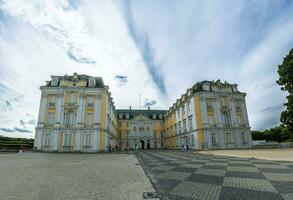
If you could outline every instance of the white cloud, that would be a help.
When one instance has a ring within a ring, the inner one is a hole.
[[[87,74],[94,76],[102,76],[105,83],[109,85],[117,107],[127,107],[131,105],[138,108],[138,93],[149,97],[159,99],[154,85],[151,81],[145,66],[127,31],[123,20],[115,5],[108,1],[102,2],[83,1],[77,10],[71,9],[69,4],[64,1],[32,1],[28,2],[20,1],[5,1],[0,7],[5,14],[1,13],[0,30],[0,62],[1,76],[0,83],[9,89],[0,95],[3,102],[23,96],[20,102],[14,101],[11,112],[1,113],[0,127],[15,127],[20,120],[26,119],[25,113],[31,113],[37,117],[40,95],[39,86],[43,85],[46,80],[50,79],[50,75],[58,75],[71,74],[75,72]],[[125,95],[125,88],[117,86],[113,80],[114,75],[123,73],[128,77],[127,95]],[[18,136],[28,136],[32,135],[24,132],[9,133],[0,131],[0,134]],[[84,61],[95,61],[95,63],[89,64],[72,59],[67,53],[73,49],[75,58]],[[30,126],[29,130],[34,132],[34,127]],[[158,106],[163,106],[162,101]]]
[[[151,107],[157,109],[165,109],[172,105],[178,97],[196,82],[206,79],[220,79],[239,84],[240,90],[247,93],[247,104],[252,128],[268,128],[278,123],[280,104],[285,101],[284,94],[274,82],[277,78],[276,67],[293,43],[292,5],[284,2],[253,2],[241,1],[225,3],[219,2],[202,2],[186,1],[179,4],[175,1],[167,4],[163,1],[151,2],[147,1],[141,2],[130,1],[133,11],[133,20],[135,31],[141,35],[147,35],[155,66],[161,66],[156,73],[160,73],[166,86],[168,96],[164,97],[157,88],[143,57],[143,53],[130,34],[126,19],[121,6],[125,2],[107,1],[83,1],[75,2],[73,7],[68,1],[36,1],[8,0],[0,3],[0,109],[10,109],[0,113],[0,126],[10,131],[19,125],[20,120],[27,122],[32,119],[26,113],[37,117],[40,94],[39,87],[54,74],[58,75],[71,74],[75,72],[103,77],[105,83],[109,85],[117,108],[124,108],[130,105],[134,108],[138,107],[140,92],[143,98],[156,99],[156,104]],[[112,78],[121,74],[127,77],[127,84],[122,87]],[[29,137],[33,134],[21,132],[0,132],[0,134]],[[30,131],[34,131],[34,125],[29,123],[25,127]],[[262,112],[264,108],[275,108],[270,111]],[[10,103],[11,107],[7,105],[6,101]]]

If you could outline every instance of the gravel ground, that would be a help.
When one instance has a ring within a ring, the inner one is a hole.
[[[100,200],[105,199],[118,200],[135,200],[142,199],[142,193],[154,190],[149,180],[146,176],[140,165],[136,165],[138,162],[133,154],[90,154],[32,153],[25,153],[21,155],[17,154],[0,154],[0,199],[3,200],[79,200]]]
[[[205,153],[209,154],[227,156],[233,156],[240,157],[255,158],[259,159],[274,160],[293,161],[293,149],[255,149],[251,150],[215,150],[203,151],[200,153]]]

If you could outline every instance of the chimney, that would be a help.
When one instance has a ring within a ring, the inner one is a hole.
[[[148,110],[150,110],[150,106],[148,106]]]
[[[129,106],[129,110],[131,110],[131,106]]]

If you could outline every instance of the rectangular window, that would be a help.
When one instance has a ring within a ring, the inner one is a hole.
[[[221,96],[221,104],[222,108],[224,108],[228,107],[228,97],[227,96],[223,96],[222,98]]]
[[[181,108],[182,112],[182,116],[185,117],[185,106],[184,106]]]
[[[92,127],[92,113],[87,113],[87,127],[90,127],[88,128]]]
[[[93,79],[89,79],[89,87],[94,87],[95,85],[95,80]]]
[[[187,103],[187,109],[189,115],[191,112],[191,102],[189,100]]]
[[[193,128],[192,123],[192,117],[189,117],[188,120],[188,129],[190,132]]]
[[[242,105],[241,99],[236,99],[235,101],[236,111],[239,112],[241,111],[241,103]]]
[[[227,111],[223,112],[222,113],[222,117],[224,126],[229,127],[230,123],[230,119],[229,112],[225,112]]]
[[[211,125],[215,125],[215,119],[214,115],[208,115],[208,123]]]
[[[192,141],[192,145],[196,144],[195,143],[194,140],[194,135],[191,135]]]
[[[186,120],[183,120],[183,131],[186,132]]]
[[[93,96],[88,96],[87,99],[87,105],[90,107],[94,106],[93,105]]]
[[[243,124],[243,119],[242,115],[238,115],[237,118],[238,123],[239,125],[243,125],[244,123]]]
[[[211,140],[213,145],[217,144],[217,138],[216,133],[211,133]]]
[[[178,130],[180,134],[181,132],[181,122],[178,122]]]
[[[244,132],[241,132],[241,140],[242,144],[243,144],[247,143],[246,138],[246,136]]]
[[[52,86],[57,86],[58,84],[58,78],[53,78],[52,81]]]
[[[72,105],[74,104],[75,100],[75,94],[74,93],[70,93],[69,98],[69,104]]]
[[[50,146],[50,132],[44,132],[43,135],[43,146]]]
[[[207,109],[208,111],[212,111],[213,109],[213,99],[211,98],[207,98],[206,101]]]
[[[84,137],[84,146],[91,146],[91,134],[90,133],[86,133]]]
[[[48,112],[48,125],[49,127],[53,126],[53,114],[55,113],[51,112]]]
[[[229,143],[233,143],[233,140],[231,132],[226,132],[226,141],[229,145]]]
[[[69,126],[73,126],[75,123],[76,119],[76,115],[75,113],[70,111],[70,112],[65,113],[64,116],[65,119],[64,120],[66,125]]]
[[[55,104],[55,95],[49,95],[49,106],[54,106]]]
[[[72,142],[72,134],[64,134],[64,146],[71,146]]]

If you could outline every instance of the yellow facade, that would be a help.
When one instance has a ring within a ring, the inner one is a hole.
[[[196,121],[198,132],[198,143],[199,147],[202,147],[203,145],[203,141],[204,137],[203,135],[203,131],[202,116],[201,111],[200,96],[194,96],[195,107]]]
[[[176,121],[175,112],[170,112],[166,117],[164,122],[165,126],[164,128],[165,136],[164,143],[164,147],[169,148],[176,148],[176,130],[175,125],[176,127]]]
[[[128,120],[121,120],[120,127],[121,138],[122,146],[125,146],[125,143],[127,135],[128,134],[130,130],[128,125],[126,124],[128,124]]]
[[[106,100],[107,96],[104,94],[102,94],[101,101],[101,122],[100,139],[100,149],[103,150],[105,149],[105,134],[104,130],[105,132],[106,122],[106,102],[107,104]]]
[[[64,139],[68,150],[72,143],[76,151],[107,151],[109,148],[117,145],[124,148],[131,147],[136,147],[140,144],[148,149],[153,148],[176,148],[184,146],[190,147],[194,149],[201,149],[207,146],[213,149],[231,147],[227,144],[227,139],[225,133],[230,132],[232,134],[228,141],[233,140],[234,147],[244,147],[246,143],[240,144],[240,135],[247,134],[247,140],[251,140],[250,132],[245,102],[245,93],[240,93],[237,88],[236,84],[221,83],[220,81],[205,81],[197,83],[187,90],[173,105],[169,110],[161,110],[123,109],[116,109],[108,86],[104,84],[101,77],[92,77],[85,75],[79,75],[75,72],[72,76],[52,76],[52,81],[47,81],[45,86],[41,86],[42,94],[40,109],[40,114],[38,122],[37,133],[40,137],[54,138],[54,146],[50,147],[53,151],[65,150]],[[43,144],[43,140],[36,141],[36,148],[43,149],[42,145],[49,146],[48,143]],[[70,138],[63,134],[73,134],[71,143],[67,141]],[[52,134],[59,134],[58,137],[47,137],[48,133]],[[218,141],[223,141],[220,147]],[[122,115],[118,117],[119,111]]]

